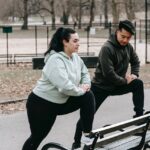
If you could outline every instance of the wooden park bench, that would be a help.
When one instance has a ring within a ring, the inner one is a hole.
[[[118,123],[110,125],[94,130],[90,133],[90,137],[95,139],[91,145],[84,145],[82,149],[85,150],[145,150],[148,148],[150,148],[149,141],[150,143],[150,132],[149,128],[150,122],[150,113],[148,113],[144,115],[143,116],[132,119]],[[48,150],[49,148],[53,148],[63,150],[71,150],[57,143],[47,143],[47,144],[43,146],[42,150]]]

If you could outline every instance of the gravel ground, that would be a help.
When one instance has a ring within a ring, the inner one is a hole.
[[[7,68],[5,64],[1,64],[0,67],[0,90],[0,114],[9,114],[14,113],[18,111],[23,111],[26,109],[25,104],[26,104],[26,100],[21,101],[17,101],[15,102],[16,99],[21,99],[27,97],[35,85],[41,74],[41,70],[34,70],[32,69],[32,65],[31,63],[27,64],[24,64],[20,63],[22,64],[11,65],[8,67]],[[145,83],[144,86],[146,88],[150,88],[150,64],[146,64],[141,67],[140,76],[140,77],[144,82]],[[89,69],[91,76],[92,78],[94,71],[94,69]],[[1,103],[2,101],[4,102],[6,100],[13,100],[13,102],[9,102],[5,104],[3,103]]]

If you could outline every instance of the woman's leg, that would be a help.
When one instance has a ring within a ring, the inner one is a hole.
[[[77,123],[77,126],[83,129],[84,130],[79,129],[81,130],[76,130],[75,138],[76,140],[77,138],[76,143],[80,144],[81,134],[82,136],[82,131],[86,133],[89,133],[92,129],[93,120],[94,116],[95,108],[95,99],[93,94],[91,90],[90,92],[88,92],[82,96],[76,97],[70,97],[66,103],[60,108],[62,108],[60,112],[60,115],[70,113],[68,112],[72,112],[80,108],[80,117],[79,122],[81,123]]]
[[[93,124],[95,109],[95,100],[94,96],[92,92],[87,92],[83,97],[82,104],[80,110],[80,118],[83,129],[83,132],[87,133],[91,132]]]
[[[61,115],[69,113],[74,111],[78,109],[80,109],[80,116],[81,122],[83,129],[83,130],[85,133],[89,133],[92,129],[92,125],[94,117],[95,107],[95,99],[93,94],[92,91],[88,91],[90,92],[86,92],[84,95],[76,97],[72,96],[70,97],[66,103],[62,105],[60,110],[59,111],[59,115]]]
[[[55,108],[55,104],[53,107],[53,103],[51,103],[40,98],[32,93],[31,94],[28,99],[27,106],[27,113],[30,126],[31,134],[31,135],[25,142],[22,150],[37,150],[38,147],[42,140],[46,137],[54,123],[56,118]]]

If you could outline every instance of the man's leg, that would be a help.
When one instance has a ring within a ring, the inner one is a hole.
[[[132,96],[133,94],[132,98],[134,106],[135,116],[133,117],[137,117],[143,115],[144,109],[143,110],[144,104],[144,91],[143,84],[142,80],[138,79],[134,79],[136,80],[133,80],[130,84],[118,87],[117,89],[111,92],[111,95],[122,95],[127,93],[132,92]]]
[[[132,91],[133,95],[133,99],[134,109],[135,113],[136,113],[134,117],[137,117],[143,115],[144,109],[144,91],[143,82],[140,80],[137,80],[133,81],[133,93]]]
[[[143,110],[144,104],[144,93],[143,82],[141,80],[137,79],[134,79],[130,84],[122,86],[120,86],[116,89],[110,92],[108,91],[103,90],[98,88],[93,85],[92,86],[92,90],[94,94],[96,103],[96,112],[98,109],[107,97],[109,95],[122,95],[127,93],[132,92],[133,96],[134,111],[136,112],[135,116],[133,117],[137,117],[143,115],[144,108]],[[80,120],[79,120],[76,126],[76,129],[74,139],[75,142],[72,144],[75,144],[80,145],[80,141],[82,133],[82,129],[81,125]]]
[[[108,92],[98,88],[96,86],[92,85],[91,91],[92,90],[95,97],[96,107],[96,112],[100,106],[104,101],[107,97],[109,95]],[[81,142],[80,142],[82,134],[82,129],[81,120],[79,119],[76,126],[75,134],[74,138],[74,142],[72,146],[72,150],[75,149],[79,148],[81,146]]]

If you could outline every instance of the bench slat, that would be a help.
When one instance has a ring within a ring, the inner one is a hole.
[[[137,136],[130,136],[130,137],[116,141],[106,145],[102,145],[102,147],[98,147],[94,149],[97,150],[111,150],[109,149],[114,150],[126,150],[132,147],[134,147],[138,145],[141,140],[141,137]],[[146,136],[145,140],[146,144],[148,142],[150,142],[150,131],[148,131]]]
[[[145,142],[149,142],[150,140],[150,131],[148,132],[149,127],[150,123],[150,113],[148,113],[144,115],[143,116],[128,120],[118,123],[108,126],[98,129],[92,131],[91,133],[91,137],[95,138],[95,139],[92,145],[86,145],[85,148],[87,147],[88,150],[90,149],[92,150],[96,148],[96,149],[101,150],[126,150],[130,148],[139,148],[143,147]],[[137,125],[138,122],[138,124],[140,123],[142,125]],[[138,134],[137,136],[137,133],[140,133],[140,135]]]
[[[118,123],[105,127],[98,129],[93,130],[91,133],[92,134],[98,133],[99,132],[101,134],[107,134],[107,133],[122,129],[128,127],[132,125],[134,125],[138,123],[143,122],[146,118],[150,117],[150,114],[146,114],[148,115],[144,115],[140,117],[132,119]]]
[[[101,139],[98,140],[96,145],[99,146],[105,144],[103,145],[110,143],[111,143],[118,140],[125,138],[136,133],[139,133],[144,130],[145,126],[146,125],[142,125],[135,127],[131,129],[129,129],[126,131],[121,132],[111,135],[107,137],[105,137]]]

